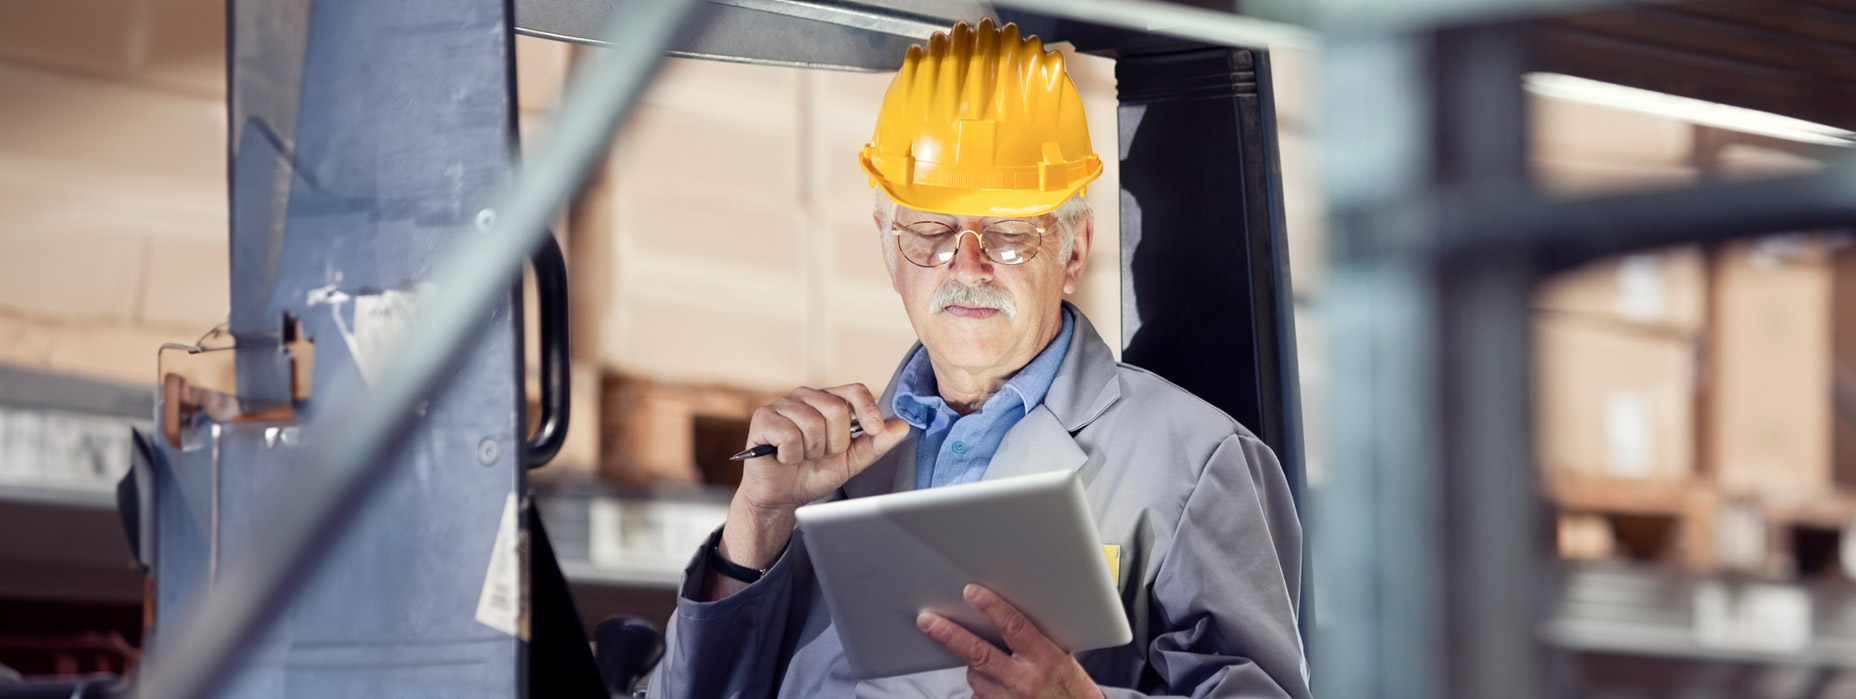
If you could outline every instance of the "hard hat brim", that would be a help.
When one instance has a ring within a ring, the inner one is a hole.
[[[895,184],[873,173],[871,178],[894,202],[919,211],[959,216],[1026,217],[1049,213],[1083,190],[1088,183],[1099,177],[1103,169],[1099,162],[1091,172],[1066,188],[1047,190],[1028,190],[970,189],[917,184]],[[866,171],[872,170],[866,160]]]

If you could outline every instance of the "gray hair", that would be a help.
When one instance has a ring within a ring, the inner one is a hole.
[[[1051,212],[1056,218],[1056,226],[1060,236],[1058,252],[1058,260],[1067,261],[1073,250],[1077,227],[1085,217],[1091,213],[1091,207],[1079,192],[1072,196]],[[877,216],[878,230],[886,260],[893,265],[896,247],[889,243],[889,229],[899,205],[880,188],[875,188],[874,212]]]

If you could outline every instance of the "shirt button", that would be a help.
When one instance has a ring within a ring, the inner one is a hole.
[[[951,446],[951,450],[956,454],[963,454],[966,450],[966,445],[960,441],[955,441]]]

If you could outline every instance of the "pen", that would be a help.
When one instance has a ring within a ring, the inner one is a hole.
[[[741,461],[749,459],[772,455],[777,452],[777,447],[770,445],[762,444],[743,451],[730,457],[729,461]],[[850,424],[850,435],[852,439],[865,435],[860,425],[854,418]]]

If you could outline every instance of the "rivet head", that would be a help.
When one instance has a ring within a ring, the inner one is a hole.
[[[488,232],[494,223],[496,218],[495,212],[492,209],[486,208],[479,211],[476,217],[475,223],[480,232]]]
[[[481,463],[486,466],[493,465],[496,461],[500,453],[500,449],[496,440],[492,437],[486,437],[480,443],[477,450],[477,454]]]

